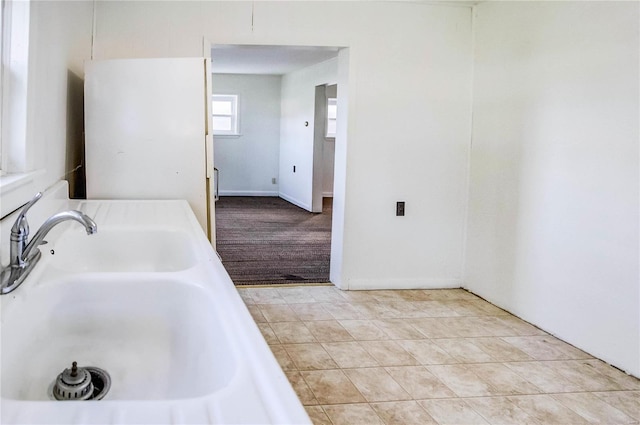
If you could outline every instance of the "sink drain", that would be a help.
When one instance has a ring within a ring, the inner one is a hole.
[[[66,369],[58,375],[51,390],[53,398],[57,400],[100,400],[106,395],[110,388],[111,382],[109,374],[105,371],[99,368],[90,366],[84,367],[78,367],[77,362],[73,361],[71,369]]]

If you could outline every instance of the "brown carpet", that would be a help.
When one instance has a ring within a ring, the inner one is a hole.
[[[324,283],[329,282],[332,198],[324,198],[322,214],[312,214],[280,198],[272,197],[221,197],[216,203],[216,228],[217,250],[227,271],[236,285],[300,283]]]

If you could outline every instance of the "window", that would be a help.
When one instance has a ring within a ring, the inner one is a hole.
[[[327,98],[327,103],[326,126],[326,130],[325,137],[330,138],[335,138],[336,134],[337,112],[337,98]]]
[[[7,38],[5,34],[5,17],[8,13],[5,0],[0,0],[0,175],[4,174],[2,167],[2,122],[4,97],[3,92],[4,94],[5,56],[7,50],[4,46]]]
[[[214,94],[212,97],[212,117],[213,135],[238,135],[238,95],[218,95]]]

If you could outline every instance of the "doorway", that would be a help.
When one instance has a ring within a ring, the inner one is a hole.
[[[330,283],[333,206],[333,161],[335,137],[327,137],[327,97],[333,93],[333,105],[337,104],[338,47],[242,46],[215,45],[212,49],[212,94],[223,100],[236,96],[235,117],[226,117],[234,111],[234,106],[219,108],[213,105],[214,121],[217,117],[220,123],[237,122],[236,131],[214,133],[214,165],[218,171],[218,187],[219,199],[215,204],[217,250],[233,281],[239,285],[255,284]],[[333,129],[337,116],[328,127]]]

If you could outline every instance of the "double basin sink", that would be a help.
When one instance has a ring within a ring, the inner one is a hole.
[[[186,232],[178,230],[148,229],[141,230],[100,227],[98,234],[87,236],[81,227],[71,223],[61,237],[42,246],[41,273],[26,281],[4,308],[2,334],[2,379],[3,397],[17,400],[50,401],[50,385],[57,375],[74,360],[80,365],[98,366],[111,374],[112,385],[106,400],[155,400],[197,397],[212,393],[229,381],[234,368],[233,357],[221,352],[227,345],[206,289],[179,274],[196,266],[197,254]]]
[[[1,423],[57,423],[62,424],[123,423],[310,423],[309,418],[268,347],[187,203],[182,201],[69,201],[67,207],[80,210],[97,222],[98,232],[88,237],[83,227],[73,222],[60,224],[48,234],[46,244],[39,246],[42,257],[31,273],[16,290],[1,297]],[[73,361],[80,366],[100,368],[110,375],[110,389],[102,400],[58,401],[52,397],[53,382]]]

